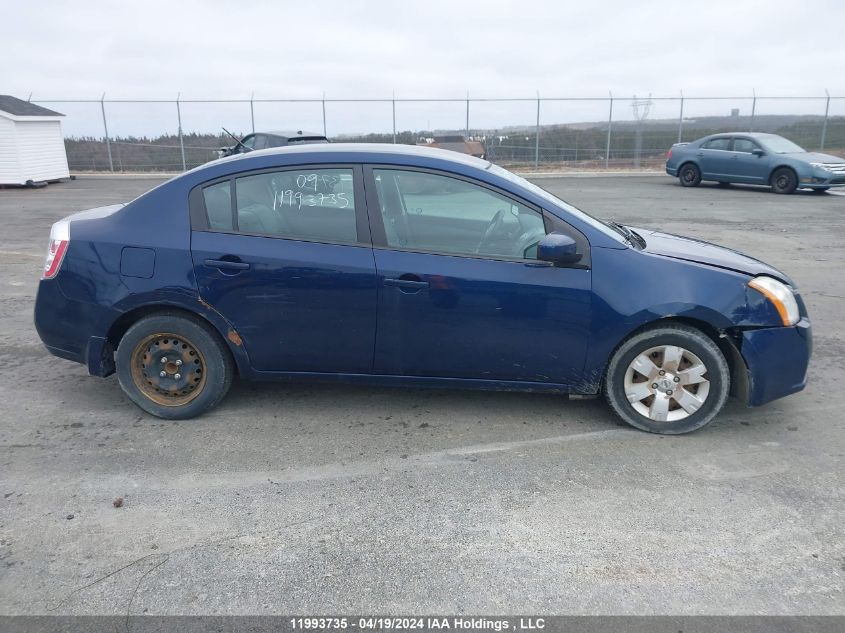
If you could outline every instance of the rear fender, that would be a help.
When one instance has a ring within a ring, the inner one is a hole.
[[[211,305],[195,294],[180,291],[174,292],[163,291],[147,295],[132,295],[114,307],[120,311],[120,316],[109,325],[107,341],[115,350],[120,339],[128,328],[139,319],[157,312],[172,310],[180,311],[201,319],[211,326],[220,336],[232,354],[240,376],[245,377],[251,375],[252,370],[247,351],[240,335],[228,321]],[[91,368],[89,359],[89,372]]]

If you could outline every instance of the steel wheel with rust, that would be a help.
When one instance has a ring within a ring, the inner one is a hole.
[[[168,313],[144,318],[131,326],[119,343],[117,355],[117,369],[119,381],[126,394],[145,411],[162,418],[181,419],[193,417],[216,405],[229,389],[234,371],[230,354],[219,335],[203,322],[180,314]]]
[[[162,406],[183,406],[201,394],[206,382],[204,357],[187,337],[181,337],[173,333],[159,333],[148,336],[136,345],[132,357],[132,377],[136,387],[148,398]]]

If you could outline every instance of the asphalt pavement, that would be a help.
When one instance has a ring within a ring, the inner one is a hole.
[[[84,177],[42,189],[0,189],[0,589],[0,614],[270,614],[274,613],[845,614],[845,551],[843,501],[845,394],[845,197],[833,194],[780,196],[751,187],[683,189],[667,176],[543,177],[537,183],[599,217],[693,236],[737,248],[782,268],[796,279],[814,322],[815,350],[806,391],[753,410],[733,401],[712,426],[689,436],[654,436],[622,426],[602,400],[572,401],[553,395],[396,389],[327,385],[237,383],[221,406],[198,420],[162,421],[142,413],[122,393],[115,378],[89,378],[84,367],[47,355],[32,326],[33,302],[51,222],[80,209],[128,200],[161,182],[157,179]]]

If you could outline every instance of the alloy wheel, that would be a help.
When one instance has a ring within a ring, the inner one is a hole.
[[[635,411],[652,420],[660,422],[672,422],[685,419],[696,412],[704,405],[710,391],[710,382],[707,376],[707,368],[700,358],[685,348],[673,345],[661,345],[646,350],[635,357],[626,370],[624,381],[624,389],[628,401]]]

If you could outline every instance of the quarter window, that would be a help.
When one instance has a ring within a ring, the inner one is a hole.
[[[229,181],[226,181],[204,188],[203,193],[204,200],[208,225],[212,230],[227,231],[233,230],[233,220],[231,202],[231,190]]]
[[[255,144],[257,139],[256,140],[256,135],[251,135],[244,138],[239,146],[242,150],[244,146],[249,149],[254,149]]]
[[[730,146],[731,140],[730,138],[717,138],[706,142],[702,147],[702,149],[715,150],[729,150]]]
[[[535,210],[486,188],[460,179],[430,173],[376,168],[373,172],[388,247],[461,255],[481,255],[499,258],[536,259],[537,244],[545,234],[542,215]]]

